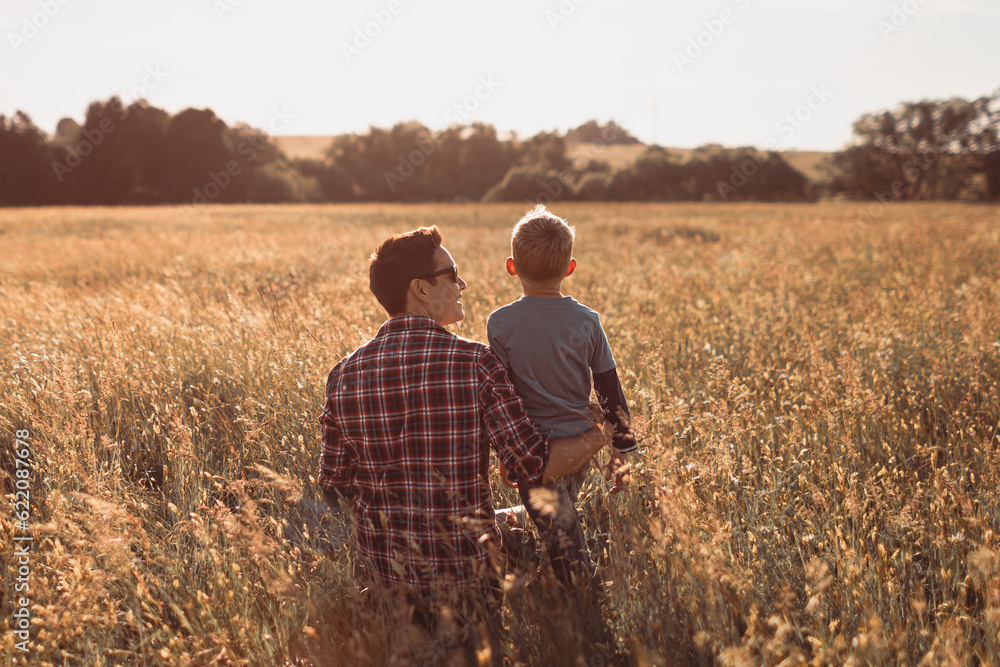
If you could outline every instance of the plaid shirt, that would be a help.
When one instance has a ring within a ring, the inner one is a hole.
[[[327,496],[352,500],[357,520],[356,546],[364,568],[386,583],[406,582],[425,591],[442,579],[464,588],[480,584],[487,573],[489,544],[500,545],[501,536],[495,523],[488,469],[490,445],[517,480],[539,482],[548,459],[548,441],[537,433],[498,358],[486,345],[453,335],[428,317],[406,316],[387,320],[374,338],[334,366],[328,377],[326,406],[320,420],[324,431],[319,483]]]

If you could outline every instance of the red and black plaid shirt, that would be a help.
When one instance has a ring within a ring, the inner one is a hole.
[[[357,550],[366,569],[386,583],[406,582],[424,590],[443,580],[465,588],[481,583],[487,572],[489,542],[499,545],[501,537],[495,523],[488,469],[490,445],[516,478],[530,483],[540,480],[549,456],[548,441],[538,434],[498,359],[486,345],[453,335],[428,317],[406,316],[385,321],[375,338],[335,365],[328,377],[326,406],[321,418],[323,438],[319,483],[328,496],[352,499],[357,519]]]

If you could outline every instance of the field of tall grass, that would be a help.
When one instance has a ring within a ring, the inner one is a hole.
[[[581,516],[608,589],[603,621],[613,631],[618,657],[642,665],[1000,665],[1000,209],[968,205],[893,205],[874,221],[857,222],[857,205],[566,205],[553,208],[577,227],[579,268],[564,290],[602,314],[640,439],[633,486],[615,497],[595,471],[581,495]],[[484,342],[487,313],[520,294],[503,269],[511,226],[526,209],[523,205],[212,207],[191,216],[171,208],[0,210],[0,506],[0,652],[6,665],[380,665],[418,661],[398,620],[373,616],[360,601],[354,558],[341,517],[316,513],[320,425],[325,375],[336,361],[373,335],[385,317],[367,289],[367,256],[382,237],[436,223],[469,286],[458,334]],[[606,654],[589,654],[577,625],[540,592],[541,574],[530,567],[508,580],[502,633],[481,637],[480,660],[526,665],[605,664]],[[15,613],[27,594],[31,639],[23,645]],[[498,507],[517,498],[493,479]],[[15,592],[25,559],[30,590]]]

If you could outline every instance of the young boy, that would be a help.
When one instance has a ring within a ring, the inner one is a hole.
[[[490,314],[487,325],[488,343],[506,368],[528,414],[541,431],[548,431],[552,437],[574,436],[591,428],[588,410],[592,383],[605,415],[614,427],[613,449],[605,479],[616,478],[611,494],[626,488],[631,480],[628,453],[637,448],[629,423],[629,413],[617,374],[615,362],[598,314],[561,292],[562,280],[573,273],[577,263],[572,257],[575,231],[563,220],[539,205],[518,222],[512,233],[511,255],[506,261],[507,272],[520,280],[524,296]],[[566,583],[571,583],[574,575],[594,580],[595,570],[576,510],[576,502],[589,468],[589,462],[584,468],[547,486],[549,492],[539,493],[521,484],[517,488],[523,504],[546,542],[556,574]],[[509,484],[501,463],[501,478]]]

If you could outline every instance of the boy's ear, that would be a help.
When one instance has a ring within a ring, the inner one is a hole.
[[[511,277],[516,277],[517,273],[513,258],[508,256],[505,263],[507,272]]]
[[[566,275],[568,277],[573,274],[576,268],[577,264],[575,259],[571,258],[568,269]]]

